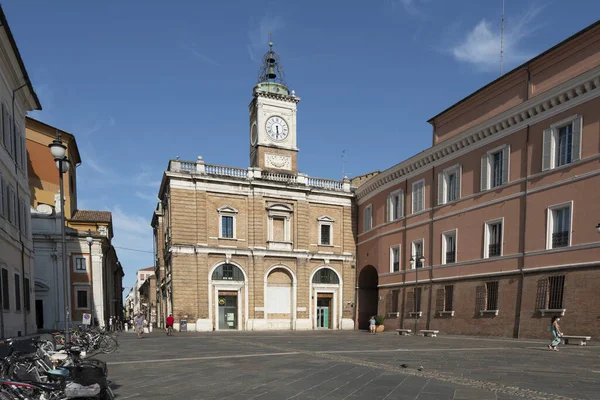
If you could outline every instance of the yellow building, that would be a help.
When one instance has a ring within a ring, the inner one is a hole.
[[[36,322],[38,329],[64,327],[65,316],[64,283],[70,288],[66,306],[70,311],[70,321],[74,324],[80,324],[84,313],[91,313],[103,327],[111,316],[122,317],[122,302],[121,298],[123,270],[112,245],[112,214],[108,211],[79,210],[77,206],[77,167],[82,163],[74,135],[31,118],[27,118],[26,129],[29,175],[29,187],[31,194],[31,207],[33,242],[36,255],[35,262],[35,292]],[[59,193],[59,173],[48,146],[56,138],[57,132],[66,148],[66,155],[69,160],[69,169],[64,175],[64,187],[68,275],[63,273],[62,262],[60,219],[61,208]]]

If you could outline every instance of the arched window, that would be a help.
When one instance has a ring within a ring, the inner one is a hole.
[[[339,279],[336,273],[332,269],[328,268],[323,268],[316,272],[313,277],[312,283],[321,284],[339,284]]]
[[[235,265],[226,263],[221,265],[215,269],[212,275],[212,280],[225,280],[240,281],[244,281],[244,276],[241,270]]]

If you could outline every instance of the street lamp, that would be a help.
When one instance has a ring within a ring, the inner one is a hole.
[[[87,244],[88,242],[89,252],[90,278],[91,302],[91,322],[95,328],[95,322],[94,313],[95,309],[94,292],[94,280],[93,269],[92,250],[93,240],[94,240],[92,236],[91,229],[88,230],[88,235],[86,238]]]
[[[600,233],[600,223],[598,223],[596,227],[597,232]]]
[[[418,321],[420,314],[420,306],[417,310],[417,298],[418,278],[418,274],[419,264],[421,267],[424,265],[425,259],[423,255],[419,256],[417,264],[415,266],[416,260],[414,254],[410,259],[411,267],[415,269],[415,280],[414,299],[415,321],[414,334],[416,337],[418,326]]]
[[[62,143],[60,133],[57,129],[56,134],[56,139],[50,144],[48,146],[55,161],[59,174],[59,190],[61,217],[61,237],[62,265],[64,277],[64,298],[65,336],[65,342],[70,342],[69,327],[69,299],[70,295],[69,278],[66,256],[67,257],[65,233],[65,206],[64,195],[63,174],[69,171],[69,162],[66,156],[66,146]]]

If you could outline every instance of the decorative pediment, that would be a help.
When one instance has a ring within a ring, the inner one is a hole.
[[[320,222],[325,222],[332,223],[336,221],[332,218],[326,215],[324,215],[319,217],[316,219]]]
[[[49,287],[49,286],[39,281],[35,281],[34,284],[34,290],[37,292],[48,292],[50,288]]]
[[[267,210],[271,212],[279,212],[292,213],[294,209],[290,206],[286,204],[280,203],[276,203],[278,204],[273,204],[267,207]]]
[[[216,210],[221,214],[225,213],[230,214],[237,214],[238,212],[238,210],[228,205],[220,207]]]

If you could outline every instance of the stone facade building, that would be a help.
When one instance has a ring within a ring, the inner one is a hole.
[[[31,234],[31,223],[29,211],[30,194],[27,177],[28,168],[25,141],[25,119],[28,111],[41,110],[41,105],[33,87],[1,6],[0,9],[0,179],[0,338],[23,335],[35,332],[35,314],[32,309],[34,272],[33,267],[33,244]]]
[[[167,314],[174,314],[177,329],[180,320],[187,320],[187,330],[205,331],[229,329],[246,330],[288,329],[354,329],[355,293],[355,232],[353,222],[353,193],[349,180],[337,181],[310,177],[298,172],[299,159],[296,144],[296,108],[300,98],[282,82],[279,58],[271,48],[264,57],[261,77],[253,90],[249,110],[250,167],[246,169],[205,164],[201,157],[196,161],[171,160],[162,181],[159,193],[160,200],[152,220],[155,238],[156,258],[156,295],[161,325]]]
[[[33,245],[35,253],[35,321],[38,329],[54,329],[63,328],[65,324],[65,309],[69,309],[69,322],[72,326],[81,324],[83,315],[89,313],[100,326],[107,326],[110,317],[122,317],[122,280],[124,272],[112,243],[113,235],[112,213],[108,211],[80,210],[77,205],[77,168],[82,162],[74,135],[28,117],[26,123],[29,189],[31,196],[30,210]],[[65,146],[70,168],[64,175],[64,210],[61,209],[59,190],[59,173],[48,146],[56,137],[58,131]],[[62,264],[61,212],[65,213],[65,231],[67,266],[69,272],[65,275]],[[65,298],[65,288],[70,288],[69,296]]]
[[[600,286],[600,62],[600,23],[596,23],[499,78],[431,119],[433,138],[432,147],[368,179],[357,189],[358,219],[358,294],[359,326],[364,327],[369,315],[377,313],[386,317],[385,324],[388,328],[437,329],[444,333],[546,338],[551,316],[563,316],[563,329],[567,334],[600,337],[598,290]]]

